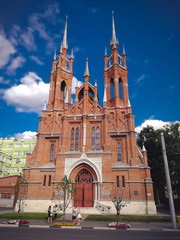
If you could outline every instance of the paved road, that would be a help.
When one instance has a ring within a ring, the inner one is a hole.
[[[113,231],[105,230],[87,230],[83,229],[83,230],[60,229],[46,229],[38,228],[40,229],[26,228],[7,228],[3,227],[5,228],[0,228],[0,239],[3,240],[11,240],[9,239],[18,240],[73,240],[82,240],[80,239],[87,240],[116,240],[118,239],[127,240],[180,240],[180,231],[161,231],[157,230],[147,231],[135,231],[117,230]]]

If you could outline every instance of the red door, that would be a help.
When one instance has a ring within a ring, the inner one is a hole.
[[[92,176],[89,172],[88,170],[84,169],[77,174],[75,181],[75,185],[77,192],[75,195],[74,200],[74,206],[77,207],[92,207],[93,205],[93,187],[92,183],[93,181]]]

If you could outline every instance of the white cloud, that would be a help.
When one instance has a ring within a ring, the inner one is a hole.
[[[16,52],[15,48],[13,46],[9,40],[4,36],[3,32],[0,32],[0,69],[4,67],[9,61],[10,60],[10,56]]]
[[[1,75],[0,77],[0,83],[3,84],[9,84],[10,82],[10,80],[5,80]]]
[[[20,26],[19,26],[15,24],[14,24],[10,32],[10,38],[9,38],[11,43],[15,46],[19,45],[18,44],[18,41],[21,30]]]
[[[26,131],[22,133],[18,133],[14,134],[15,138],[18,140],[36,140],[36,137],[37,133],[36,132]]]
[[[163,128],[165,125],[172,123],[173,122],[165,122],[161,120],[152,119],[152,117],[150,117],[150,119],[144,121],[141,125],[136,127],[135,130],[137,133],[140,133],[141,130],[149,125],[150,126],[152,126],[155,130]]]
[[[45,24],[41,22],[41,17],[42,19],[43,15],[39,13],[35,13],[31,15],[29,19],[29,21],[30,25],[33,30],[38,32],[40,37],[44,39],[48,40],[50,37],[47,32],[46,29]]]
[[[56,25],[56,23],[62,22],[62,20],[58,18],[58,13],[60,12],[58,3],[53,3],[55,4],[50,4],[46,10],[42,13],[38,12],[39,13],[33,13],[29,18],[29,25],[27,28],[26,33],[25,31],[22,35],[21,33],[22,44],[29,50],[36,50],[37,48],[35,44],[34,34],[36,31],[39,35],[39,37],[47,41],[47,52],[50,53],[50,50],[55,49],[54,39],[58,38],[57,37],[57,35],[53,36],[51,36],[50,32],[48,32],[46,28],[46,23],[45,25],[44,21],[49,21],[51,24]]]
[[[75,94],[75,87],[77,83],[79,88],[83,83],[83,82],[80,81],[79,82],[77,78],[73,76],[72,83],[72,88],[71,93],[74,94]]]
[[[15,74],[16,69],[23,66],[26,61],[26,59],[22,56],[17,56],[16,58],[12,59],[11,63],[10,64],[7,69],[7,74],[13,75],[14,74]]]
[[[144,78],[145,80],[145,74],[142,74],[137,80],[137,82],[139,82],[143,80]]]
[[[35,43],[34,34],[33,35],[34,31],[31,27],[28,27],[27,30],[20,35],[19,43],[23,45],[23,46],[27,48],[28,51],[35,51],[37,48]]]
[[[44,65],[44,61],[43,63],[37,56],[31,55],[33,56],[30,56],[31,59],[39,65]]]
[[[15,85],[8,89],[4,91],[3,95],[3,99],[5,100],[8,105],[15,106],[17,112],[33,112],[40,113],[44,104],[44,101],[48,99],[49,89],[49,84],[44,83],[42,79],[35,73],[34,72],[30,72],[27,74],[22,78],[20,80],[21,83],[19,85]]]

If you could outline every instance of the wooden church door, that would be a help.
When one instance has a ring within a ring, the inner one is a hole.
[[[92,207],[93,205],[93,183],[92,185],[93,180],[92,176],[87,169],[82,169],[77,175],[75,181],[75,187],[77,190],[77,192],[74,197],[74,206],[77,207]]]

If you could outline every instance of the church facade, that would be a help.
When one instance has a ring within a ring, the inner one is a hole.
[[[90,212],[97,209],[109,209],[110,213],[116,212],[112,200],[115,197],[120,197],[128,202],[126,207],[121,212],[128,214],[156,214],[156,209],[153,194],[152,180],[150,174],[150,170],[147,160],[147,154],[145,148],[140,152],[136,144],[136,134],[134,124],[134,117],[129,99],[127,76],[128,72],[126,64],[126,53],[123,45],[123,54],[119,55],[118,51],[119,45],[115,31],[114,17],[112,17],[112,40],[110,44],[111,55],[107,56],[106,48],[104,58],[104,90],[103,107],[98,104],[98,87],[96,82],[94,86],[89,83],[90,76],[87,58],[86,63],[84,77],[84,84],[79,87],[76,83],[75,92],[75,101],[73,105],[71,103],[71,95],[73,72],[73,52],[71,52],[71,58],[67,59],[68,48],[67,37],[67,19],[66,21],[63,39],[57,60],[55,54],[52,64],[52,70],[50,76],[50,84],[48,106],[43,108],[39,123],[36,146],[32,154],[27,156],[26,165],[24,171],[24,175],[28,181],[28,190],[26,198],[26,203],[22,211],[29,211],[46,212],[49,205],[52,205],[51,199],[55,191],[55,198],[60,198],[61,193],[56,192],[56,184],[61,181],[65,175],[74,182],[77,189],[77,193],[71,202],[71,206],[73,205]]]

